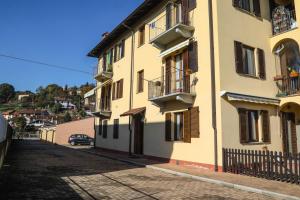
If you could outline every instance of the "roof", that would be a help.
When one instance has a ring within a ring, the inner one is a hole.
[[[145,111],[146,109],[146,107],[140,107],[142,108],[138,108],[132,109],[120,115],[121,117],[133,115],[136,115]]]
[[[240,101],[253,103],[262,104],[276,105],[277,107],[280,103],[280,101],[279,99],[275,99],[271,98],[261,97],[249,95],[233,93],[229,92],[225,92],[222,96],[226,96],[229,101]]]
[[[87,56],[93,57],[97,57],[101,54],[101,50],[108,46],[109,45],[123,33],[127,31],[130,31],[122,24],[125,24],[130,27],[131,26],[138,22],[145,14],[149,13],[151,9],[155,8],[159,3],[164,2],[161,0],[146,0],[137,8],[124,20],[110,33],[95,47],[89,52]]]

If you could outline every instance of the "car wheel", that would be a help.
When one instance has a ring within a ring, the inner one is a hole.
[[[76,145],[76,144],[73,140],[71,143],[72,146]]]

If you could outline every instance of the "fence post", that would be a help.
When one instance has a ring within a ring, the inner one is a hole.
[[[297,183],[298,183],[298,163],[297,154],[294,154],[294,173],[295,171],[294,176],[294,181],[292,182]]]
[[[275,166],[275,178],[279,177],[278,176],[278,154],[275,150],[274,156]]]
[[[289,158],[288,156],[289,160],[289,171],[290,169],[289,177],[289,181],[292,182],[293,182],[293,165],[292,160],[293,162],[292,157],[292,153],[289,153]]]
[[[223,172],[227,172],[226,168],[226,164],[227,154],[226,156],[227,149],[223,148],[222,150],[223,152]]]
[[[270,179],[270,152],[268,151],[266,152],[267,160],[267,179]]]

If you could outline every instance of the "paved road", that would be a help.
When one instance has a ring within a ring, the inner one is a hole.
[[[14,144],[9,154],[4,167],[0,173],[0,199],[20,199],[24,200],[29,199],[51,199],[55,200],[66,199],[122,199],[126,200],[133,199],[143,200],[150,199],[164,199],[168,200],[183,199],[207,199],[214,200],[229,199],[233,200],[248,199],[270,199],[270,198],[256,194],[240,191],[198,181],[192,179],[184,178],[145,168],[141,168],[83,152],[80,150],[59,146],[42,143],[38,141],[22,141]]]

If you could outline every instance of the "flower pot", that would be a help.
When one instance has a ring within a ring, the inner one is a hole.
[[[299,73],[297,72],[293,72],[288,75],[292,78],[296,78],[299,77]]]

